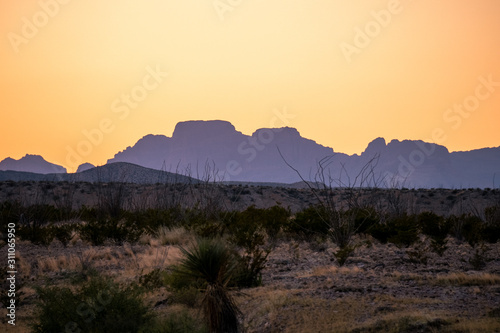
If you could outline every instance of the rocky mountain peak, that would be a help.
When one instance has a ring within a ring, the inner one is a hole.
[[[172,138],[178,140],[189,138],[196,138],[203,139],[209,137],[226,135],[235,133],[236,131],[235,127],[231,123],[227,121],[216,120],[206,121],[196,120],[198,121],[191,121],[179,122],[176,126],[173,133]]]

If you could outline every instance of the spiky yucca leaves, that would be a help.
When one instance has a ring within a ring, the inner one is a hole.
[[[240,312],[229,293],[228,284],[234,271],[236,266],[236,262],[232,253],[220,240],[212,239],[201,239],[190,249],[180,248],[184,256],[178,268],[180,273],[185,274],[194,279],[200,279],[206,283],[204,290],[204,296],[202,300],[202,310],[208,327],[211,332],[238,332],[238,318]]]
[[[206,289],[204,298],[202,300],[204,317],[211,332],[222,332],[229,333],[238,332],[239,325],[238,318],[240,312],[230,295],[228,293],[227,287],[217,284],[209,284]]]

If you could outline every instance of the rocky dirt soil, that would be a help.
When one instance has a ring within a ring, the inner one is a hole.
[[[468,244],[458,244],[450,239],[450,247],[441,258],[430,252],[421,255],[429,257],[426,264],[413,262],[407,252],[412,250],[374,243],[361,246],[342,268],[333,261],[333,246],[319,252],[306,244],[282,244],[271,254],[263,283],[270,294],[284,292],[270,313],[254,319],[264,325],[253,328],[255,332],[326,332],[332,332],[356,329],[370,331],[386,320],[397,326],[401,320],[409,320],[419,324],[422,332],[430,332],[433,325],[436,329],[465,321],[482,319],[499,321],[498,314],[500,307],[500,265],[498,244],[491,246],[485,255],[488,264],[480,271],[474,270],[469,261],[476,254]],[[421,330],[408,328],[412,332]],[[253,320],[249,318],[249,326]]]
[[[450,238],[447,250],[442,257],[426,249],[426,240],[410,249],[396,247],[390,244],[381,244],[369,238],[355,240],[360,245],[341,268],[334,258],[335,246],[329,243],[280,241],[269,255],[261,287],[235,291],[236,300],[244,315],[243,324],[246,332],[392,332],[500,332],[500,244],[491,244],[477,255],[475,250],[465,243],[459,243]],[[138,281],[139,277],[155,268],[166,268],[177,261],[181,255],[178,246],[163,246],[152,240],[146,245],[109,245],[93,247],[78,241],[66,248],[56,241],[48,247],[36,246],[26,242],[19,244],[19,265],[18,282],[21,287],[21,301],[18,308],[18,326],[13,328],[6,324],[5,308],[2,307],[1,331],[27,332],[27,325],[32,319],[36,297],[33,286],[45,283],[65,285],[72,272],[81,271],[86,264],[122,282]],[[164,286],[147,294],[147,301],[159,315],[178,311],[179,307],[169,302],[170,292]],[[473,267],[474,259],[482,259],[485,265],[479,270]],[[6,265],[2,257],[1,266]]]

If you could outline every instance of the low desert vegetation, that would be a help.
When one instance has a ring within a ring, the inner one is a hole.
[[[471,286],[481,286],[496,285],[500,285],[500,275],[487,273],[469,274],[464,273],[452,273],[444,275],[439,275],[434,279],[436,284],[447,286],[445,285]]]
[[[493,306],[500,290],[500,265],[498,261],[500,230],[500,201],[494,189],[480,195],[481,199],[493,198],[481,210],[451,209],[444,215],[424,208],[415,210],[402,203],[413,190],[387,190],[318,188],[304,207],[292,210],[284,201],[263,208],[253,204],[237,208],[230,204],[261,197],[266,190],[279,191],[275,189],[216,185],[198,184],[190,189],[183,187],[161,188],[162,200],[157,197],[155,207],[149,206],[150,199],[133,197],[125,184],[101,184],[94,205],[78,205],[60,191],[56,199],[33,201],[7,200],[0,203],[2,248],[6,245],[8,223],[16,224],[19,320],[21,329],[27,332],[62,332],[66,331],[99,332],[343,332],[481,332],[498,330],[499,309]],[[483,301],[488,305],[480,315],[473,308],[467,320],[452,311],[454,305],[443,298],[446,292],[464,301],[490,293]],[[431,200],[439,196],[451,202],[464,192],[431,192],[423,198]],[[190,205],[183,205],[174,195],[189,190],[195,195]],[[302,194],[299,190],[285,190],[295,198]],[[419,288],[426,288],[427,294],[419,295]],[[57,191],[56,187],[46,187],[45,191]],[[233,199],[227,201],[223,197],[224,193]],[[427,310],[419,311],[419,303]]]

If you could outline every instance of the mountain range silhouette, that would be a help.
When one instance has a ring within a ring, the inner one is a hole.
[[[260,128],[251,135],[246,135],[236,130],[232,124],[226,121],[216,120],[212,121],[189,121],[177,123],[171,138],[164,135],[146,135],[133,146],[116,153],[105,165],[121,162],[131,163],[146,168],[171,172],[198,178],[209,178],[223,181],[250,182],[297,183],[303,179],[309,181],[319,180],[317,171],[322,170],[322,179],[334,186],[363,186],[429,188],[475,188],[498,187],[500,183],[500,147],[460,152],[450,152],[443,146],[418,140],[393,140],[387,143],[382,137],[374,139],[361,154],[349,155],[335,151],[304,137],[294,128]],[[66,168],[45,161],[41,156],[27,155],[19,160],[7,158],[0,162],[0,170],[48,174],[66,173]],[[76,173],[95,168],[90,163],[83,163]],[[5,173],[0,179],[9,179]]]

